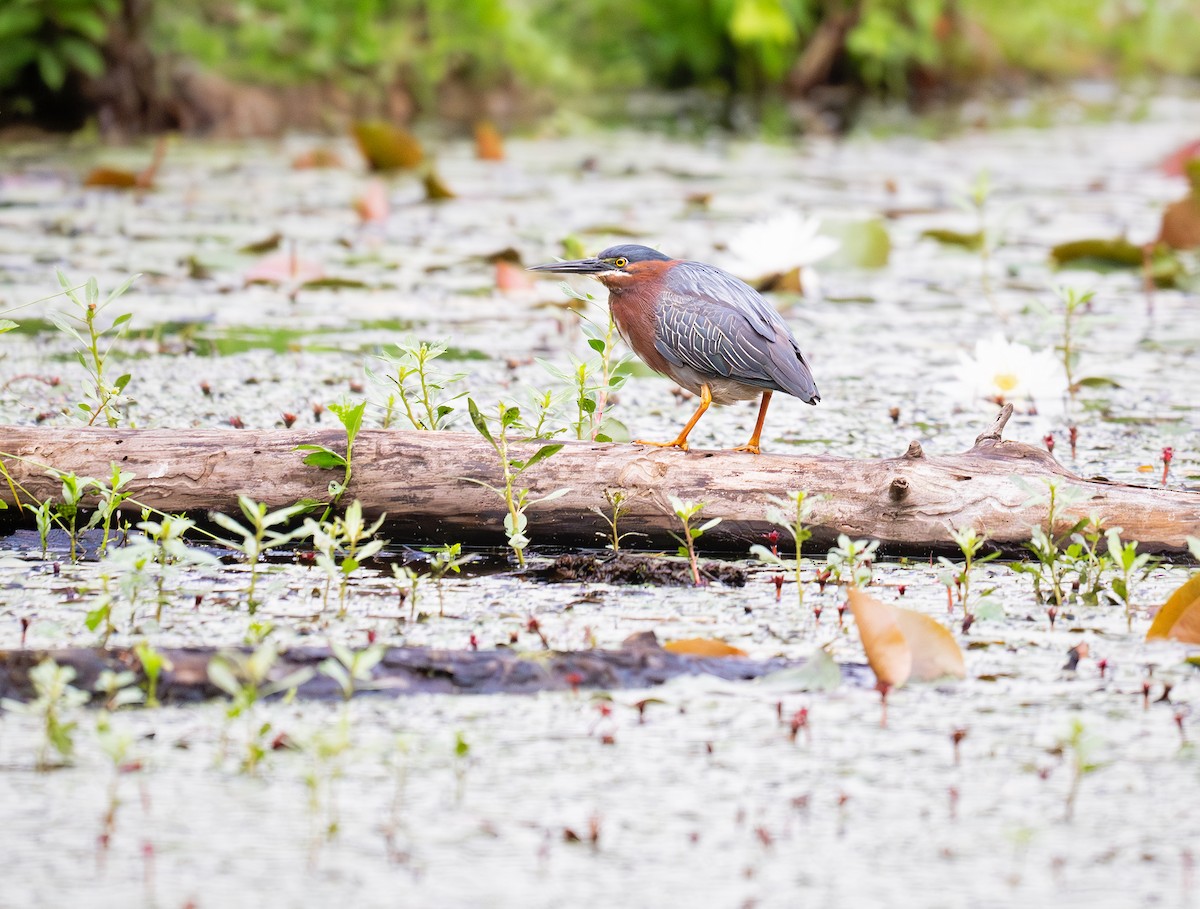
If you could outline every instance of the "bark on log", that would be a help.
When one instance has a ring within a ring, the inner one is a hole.
[[[373,670],[370,683],[360,683],[356,693],[392,696],[437,693],[462,694],[520,693],[579,688],[620,689],[653,687],[679,675],[711,675],[728,680],[749,680],[782,669],[800,666],[802,662],[774,659],[762,661],[739,657],[698,657],[675,654],[661,648],[651,631],[631,636],[616,650],[518,652],[513,650],[459,651],[391,647]],[[71,649],[0,651],[0,697],[26,701],[35,696],[28,672],[47,658],[76,671],[75,687],[92,693],[102,671],[133,671],[142,685],[146,682],[136,655],[131,648],[75,648]],[[209,680],[208,663],[220,652],[210,647],[160,650],[173,666],[161,674],[156,693],[164,703],[194,702],[226,695]],[[327,647],[283,650],[272,667],[268,681],[278,681],[298,671],[313,670],[313,674],[296,689],[299,697],[319,699],[341,698],[342,690],[331,678],[314,671],[331,653]],[[874,683],[874,676],[864,664],[844,664],[841,671],[845,682],[866,686]]]
[[[671,534],[679,529],[668,496],[707,503],[703,518],[722,517],[724,522],[704,535],[704,549],[742,550],[774,527],[766,519],[768,497],[803,488],[816,503],[811,522],[813,550],[831,545],[840,533],[882,541],[884,552],[921,554],[952,547],[951,530],[969,525],[986,532],[996,545],[1012,548],[1029,539],[1032,525],[1046,523],[1045,504],[1026,505],[1027,494],[1011,480],[1016,475],[1036,483],[1051,478],[1084,490],[1084,500],[1063,510],[1061,529],[1092,514],[1143,544],[1143,551],[1185,554],[1187,536],[1200,536],[1200,491],[1127,485],[1072,475],[1045,450],[1001,438],[1007,409],[966,453],[928,457],[915,441],[900,458],[848,459],[827,456],[667,450],[634,445],[573,442],[523,476],[533,498],[567,486],[569,494],[529,510],[529,535],[536,545],[600,546],[605,523],[593,509],[605,509],[604,489],[623,489],[633,497],[619,528],[644,534],[637,546],[676,546]],[[334,472],[305,466],[294,446],[311,442],[344,451],[342,431],[122,430],[12,426],[0,428],[0,457],[15,482],[39,499],[59,495],[59,481],[45,473],[45,465],[86,476],[108,477],[110,461],[136,476],[129,486],[138,501],[172,513],[236,512],[238,492],[279,508],[306,498],[324,500]],[[369,514],[387,513],[390,540],[425,543],[462,542],[503,546],[504,503],[492,492],[463,478],[501,484],[499,464],[490,446],[475,434],[364,430],[355,445],[353,476],[345,501],[359,498]],[[513,457],[528,457],[536,445],[513,445]],[[15,499],[7,484],[0,482],[0,495],[11,505]],[[7,519],[21,518],[10,508]]]

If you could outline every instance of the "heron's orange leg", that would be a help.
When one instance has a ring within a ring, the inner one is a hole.
[[[676,447],[686,452],[688,448],[687,437],[691,431],[712,403],[712,397],[711,390],[708,384],[702,384],[700,403],[695,412],[681,431],[676,439],[670,442],[654,442],[642,440],[635,440],[635,444],[651,445],[657,447]]]
[[[756,424],[752,435],[746,444],[733,450],[744,451],[760,455],[760,437],[764,425],[766,413],[772,397],[773,391],[765,391],[762,396]]]

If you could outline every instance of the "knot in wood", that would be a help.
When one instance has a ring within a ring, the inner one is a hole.
[[[897,502],[906,498],[910,489],[909,481],[903,477],[894,477],[889,485],[889,495],[890,499]]]

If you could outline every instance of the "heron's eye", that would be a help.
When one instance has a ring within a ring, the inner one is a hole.
[[[628,259],[624,257],[619,257],[613,262],[617,268],[624,268],[628,263]]]

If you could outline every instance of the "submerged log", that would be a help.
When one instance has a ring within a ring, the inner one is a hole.
[[[393,696],[436,693],[463,694],[528,693],[551,690],[590,689],[631,689],[653,687],[680,675],[709,675],[728,680],[749,680],[803,663],[781,659],[757,660],[740,657],[700,657],[676,654],[663,649],[650,631],[629,637],[618,650],[603,650],[518,652],[514,650],[463,651],[410,648],[389,648],[372,671],[371,681],[358,683],[357,693]],[[102,671],[132,671],[145,684],[138,657],[131,648],[76,648],[56,650],[0,650],[0,697],[28,700],[35,696],[28,672],[47,658],[76,670],[75,687],[92,693]],[[226,695],[210,681],[208,667],[214,656],[231,654],[210,647],[160,650],[171,665],[159,678],[156,695],[165,703],[193,702]],[[321,699],[342,697],[342,689],[329,677],[315,670],[332,653],[326,647],[288,649],[281,652],[271,668],[267,682],[277,682],[300,671],[308,676],[295,690],[299,697]],[[843,680],[856,684],[873,685],[873,675],[865,665],[842,665]],[[251,651],[244,649],[232,653],[246,655]]]
[[[952,530],[970,525],[986,533],[995,545],[1012,548],[1029,539],[1032,526],[1046,523],[1046,504],[1030,502],[1014,476],[1036,484],[1051,480],[1081,489],[1082,500],[1063,509],[1060,531],[1092,513],[1153,553],[1185,553],[1187,536],[1200,536],[1200,491],[1136,486],[1074,476],[1043,449],[1001,438],[1011,405],[966,453],[928,456],[916,441],[899,458],[849,459],[830,456],[670,450],[637,445],[572,442],[522,476],[532,499],[564,487],[569,493],[530,509],[528,535],[538,544],[601,546],[605,490],[624,489],[629,509],[618,524],[621,532],[638,532],[635,547],[676,546],[672,534],[681,531],[668,497],[706,503],[702,520],[719,517],[724,521],[704,535],[703,548],[741,550],[773,528],[767,519],[770,497],[805,489],[815,506],[810,522],[813,549],[831,546],[839,534],[880,540],[887,553],[921,553],[953,547]],[[304,465],[295,446],[306,442],[344,451],[342,431],[124,430],[11,426],[0,428],[0,459],[17,485],[37,500],[59,495],[60,484],[45,468],[107,478],[112,462],[136,477],[129,485],[134,501],[173,513],[236,512],[239,492],[278,509],[304,499],[327,500],[327,483],[342,474]],[[387,513],[390,539],[438,544],[452,541],[503,545],[504,503],[495,493],[465,478],[501,485],[499,460],[480,436],[445,432],[363,430],[354,448],[353,475],[345,500],[360,499],[369,514]],[[512,457],[529,457],[538,447],[534,443],[513,445]],[[9,484],[0,483],[0,495],[11,505],[15,500]]]

